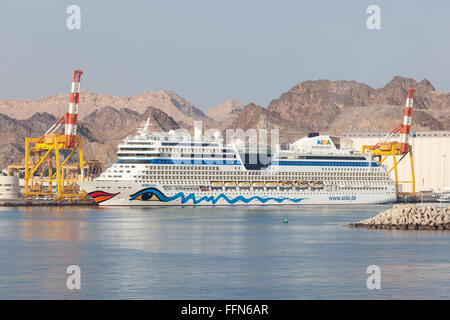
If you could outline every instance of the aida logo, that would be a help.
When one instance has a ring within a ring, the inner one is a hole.
[[[317,140],[317,145],[331,145],[331,144],[330,140]]]

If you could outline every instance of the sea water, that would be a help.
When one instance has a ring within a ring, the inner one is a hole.
[[[378,230],[349,228],[345,225],[376,215],[392,205],[293,206],[211,207],[160,207],[148,208],[126,207],[58,207],[0,208],[0,299],[433,299],[450,299],[450,231],[422,231]],[[79,266],[79,289],[69,289],[67,279],[73,275],[67,272],[69,266]],[[379,266],[379,289],[369,289],[367,282],[371,275],[369,266]]]

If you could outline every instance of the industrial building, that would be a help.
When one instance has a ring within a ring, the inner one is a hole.
[[[415,187],[417,192],[426,191],[441,192],[446,188],[450,187],[450,131],[433,131],[415,132],[414,130],[409,138],[409,143],[412,147],[414,163]],[[351,140],[353,149],[362,150],[362,145],[373,145],[377,143],[385,136],[386,132],[352,132],[343,134],[343,137]],[[398,174],[401,181],[403,176],[410,180],[410,164],[407,160],[398,164]],[[411,185],[403,184],[401,192],[411,192]],[[390,168],[393,164],[391,159],[387,159],[385,165]],[[399,140],[400,135],[394,135],[391,140]],[[394,180],[394,174],[393,170],[390,174]]]

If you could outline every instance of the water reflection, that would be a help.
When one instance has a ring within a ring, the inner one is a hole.
[[[75,217],[61,207],[46,207],[42,208],[36,207],[23,208],[22,237],[24,241],[31,241],[35,242],[44,241],[66,241],[77,242],[82,240],[82,229],[84,225],[84,221],[82,219],[85,208],[80,208],[76,211],[77,219],[72,218]],[[63,213],[69,213],[68,215],[64,215]]]
[[[393,298],[417,298],[450,297],[450,257],[446,256],[450,243],[450,232],[373,230],[346,228],[346,224],[371,216],[384,209],[384,206],[284,206],[256,207],[115,208],[95,207],[86,208],[40,207],[10,209],[0,208],[0,298],[95,298],[99,299],[120,298],[174,299],[178,298],[221,299]],[[82,290],[77,292],[65,289],[66,267],[72,264],[80,265],[82,272]],[[370,291],[366,289],[366,268],[372,264],[379,265],[382,271],[382,290]]]

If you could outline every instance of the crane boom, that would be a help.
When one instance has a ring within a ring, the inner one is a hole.
[[[385,136],[376,144],[372,147],[372,151],[377,149],[382,145],[380,144],[387,141],[391,138],[397,133],[400,132],[401,144],[401,148],[400,150],[402,154],[406,154],[409,150],[408,143],[408,139],[410,134],[411,122],[411,118],[413,103],[414,94],[416,89],[411,87],[408,91],[408,95],[406,101],[404,112],[404,116],[403,123],[399,125]]]

